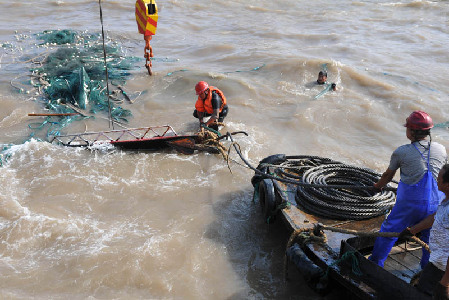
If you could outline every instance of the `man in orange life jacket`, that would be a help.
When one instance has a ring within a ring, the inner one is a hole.
[[[218,122],[223,122],[224,118],[227,116],[228,110],[226,99],[222,91],[212,86],[209,86],[207,82],[201,81],[196,84],[195,89],[198,99],[195,105],[195,110],[193,114],[194,117],[199,119],[201,125],[205,123],[203,122],[203,118],[210,116],[209,120],[205,124],[207,126],[213,129],[218,130]]]

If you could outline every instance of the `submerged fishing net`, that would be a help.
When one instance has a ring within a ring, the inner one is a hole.
[[[114,96],[108,104],[105,77],[102,37],[98,34],[82,34],[69,30],[61,30],[59,31],[45,31],[37,35],[38,39],[45,41],[40,45],[56,45],[56,50],[46,54],[44,59],[39,62],[39,66],[32,69],[32,83],[44,96],[45,107],[55,113],[81,112],[82,115],[95,114],[102,111],[107,112],[111,106],[111,116],[114,120],[128,122],[127,117],[131,116],[131,112],[118,105],[123,101]],[[130,71],[138,60],[136,57],[125,57],[118,43],[109,41],[105,46],[108,76],[113,85],[125,85],[127,78],[131,75]],[[47,135],[58,135],[60,129],[66,126],[72,121],[84,118],[80,116],[67,116],[54,122],[50,117],[42,123],[29,124],[31,129],[39,129],[50,123]]]
[[[56,31],[44,31],[41,33],[37,35],[39,39],[44,41],[43,45],[44,44],[55,44],[59,45],[66,44],[73,44],[76,42],[77,34],[75,31],[67,30],[60,30]]]
[[[9,153],[4,153],[9,149],[10,149],[12,145],[0,144],[0,167],[4,167],[3,166],[11,156],[11,154]]]
[[[81,36],[72,31],[66,30],[61,31],[43,33],[40,38],[48,43],[50,42],[58,45],[70,43],[67,47],[58,48],[55,52],[49,54],[43,62],[42,66],[32,70],[43,77],[41,78],[49,84],[44,87],[45,93],[49,100],[48,108],[55,109],[62,103],[70,103],[82,109],[89,109],[94,113],[107,109],[108,103],[106,94],[105,73],[103,54],[103,47],[100,40],[93,41],[94,35],[89,35]],[[137,58],[125,58],[116,42],[114,45],[106,45],[108,75],[110,79],[119,84],[124,84]],[[126,121],[125,117],[131,115],[130,111],[125,112],[123,108],[114,106],[113,110],[115,113],[113,116]]]

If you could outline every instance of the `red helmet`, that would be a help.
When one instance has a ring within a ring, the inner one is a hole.
[[[197,83],[195,87],[196,93],[198,95],[199,95],[208,89],[209,87],[208,83],[204,81],[201,81]]]
[[[410,115],[406,120],[406,124],[404,124],[404,126],[413,130],[427,130],[431,129],[434,125],[432,120],[430,116],[425,112],[421,111],[415,111],[410,114]]]

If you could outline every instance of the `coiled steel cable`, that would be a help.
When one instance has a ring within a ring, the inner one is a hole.
[[[290,184],[298,185],[296,200],[298,204],[311,213],[328,218],[350,220],[359,220],[372,218],[387,213],[393,206],[395,202],[395,188],[388,186],[381,191],[374,190],[373,184],[382,176],[370,169],[346,165],[340,162],[316,156],[287,156],[281,161],[271,165],[262,161],[256,169],[243,157],[238,147],[234,144],[234,148],[244,163],[256,173],[251,182],[255,185],[264,178],[268,178]],[[269,174],[268,167],[274,167],[274,173]],[[232,136],[228,132],[227,137],[234,143]],[[283,170],[294,170],[294,172],[287,172]]]
[[[272,166],[274,173],[280,177],[300,180],[302,184],[298,185],[296,199],[297,204],[303,207],[308,212],[321,216],[334,219],[345,219],[358,220],[371,218],[385,214],[391,209],[395,202],[395,194],[391,191],[387,191],[377,192],[373,190],[357,189],[349,188],[352,187],[372,187],[374,183],[378,181],[380,175],[372,170],[365,168],[348,165],[326,158],[307,156],[297,156],[295,157],[289,156],[286,162],[282,163],[278,166]],[[336,188],[332,189],[316,187],[318,185],[324,186],[326,185],[341,186],[342,188]]]
[[[386,214],[393,206],[395,202],[395,194],[390,191],[385,191],[378,193],[373,191],[361,190],[334,189],[332,190],[316,188],[298,187],[297,192],[297,202],[310,212],[320,215],[337,219],[348,219],[357,220],[366,219]],[[341,164],[331,164],[314,167],[308,170],[304,173],[302,179],[304,183],[319,184],[335,184],[340,185],[371,186],[379,179],[380,175],[369,169]]]

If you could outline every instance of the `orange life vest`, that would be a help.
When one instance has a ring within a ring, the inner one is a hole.
[[[198,100],[196,102],[195,107],[198,112],[206,112],[210,114],[214,113],[213,112],[213,108],[211,100],[212,98],[212,92],[214,91],[218,94],[222,101],[221,106],[219,110],[220,113],[226,104],[226,99],[222,91],[221,91],[215,87],[211,86],[209,88],[209,92],[206,99],[203,101],[200,96],[198,96]]]

